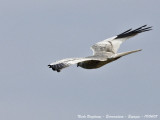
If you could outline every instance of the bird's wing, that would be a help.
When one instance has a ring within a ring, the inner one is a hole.
[[[48,65],[50,69],[51,67],[52,69],[53,70],[59,72],[63,69],[70,66],[71,65],[76,64],[80,62],[88,61],[93,60],[100,61],[104,61],[108,58],[98,57],[87,57],[85,58],[68,58],[57,61],[52,63]]]
[[[142,32],[148,31],[151,30],[152,27],[147,27],[147,25],[143,25],[145,26],[142,26],[134,30],[130,29],[118,35],[107,39],[97,43],[90,48],[94,51],[93,52],[94,55],[107,52],[112,52],[113,54],[117,53],[118,50],[121,44],[128,39]]]

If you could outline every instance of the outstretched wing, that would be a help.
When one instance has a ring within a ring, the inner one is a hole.
[[[107,39],[97,43],[90,48],[94,51],[93,52],[94,55],[107,52],[110,52],[114,54],[117,53],[118,50],[121,44],[128,39],[140,33],[151,30],[152,27],[147,27],[147,25],[143,25],[145,26],[142,26],[134,30],[130,29],[118,35]]]
[[[84,58],[69,58],[54,62],[48,65],[50,69],[51,67],[53,71],[55,71],[59,72],[63,69],[70,66],[71,65],[76,64],[80,62],[88,61],[93,60],[101,61],[105,61],[107,59],[103,59],[100,57],[88,57]]]

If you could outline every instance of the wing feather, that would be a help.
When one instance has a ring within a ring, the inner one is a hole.
[[[55,71],[59,72],[63,69],[70,66],[71,65],[76,64],[80,62],[88,61],[93,60],[103,61],[107,60],[102,57],[90,56],[92,57],[80,58],[68,58],[57,61],[52,63],[48,65],[50,69],[51,67],[53,71]]]
[[[118,35],[107,39],[97,43],[91,47],[92,50],[94,55],[102,53],[104,54],[106,52],[110,52],[114,54],[117,53],[118,50],[121,44],[128,39],[140,33],[152,30],[151,28],[153,27],[147,27],[147,25],[143,25],[145,26],[142,26],[134,30],[130,29]]]

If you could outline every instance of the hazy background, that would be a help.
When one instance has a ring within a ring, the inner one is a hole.
[[[160,1],[156,0],[0,0],[0,120],[76,120],[78,114],[81,115],[126,115],[130,114],[135,115],[156,114],[160,115],[160,81],[159,77],[160,71],[160,41],[159,37],[160,33]],[[120,48],[120,52],[142,48],[142,52],[136,53],[122,58],[117,61],[107,65],[99,69],[91,70],[84,69],[73,66],[63,70],[59,73],[53,71],[46,66],[56,60],[71,57],[83,57],[93,54],[89,47],[95,43],[123,32],[128,29],[139,27],[147,23],[149,26],[153,26],[153,30],[149,32],[143,33],[125,42]]]

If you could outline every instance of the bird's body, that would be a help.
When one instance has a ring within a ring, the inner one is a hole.
[[[95,69],[104,66],[104,65],[116,60],[122,57],[123,56],[136,52],[141,51],[141,49],[136,50],[127,52],[119,53],[117,53],[118,50],[121,44],[128,39],[138,34],[139,33],[151,30],[151,27],[146,27],[146,25],[143,26],[138,28],[134,30],[130,29],[118,35],[107,39],[97,43],[91,47],[92,51],[93,51],[93,55],[91,56],[86,57],[82,58],[69,58],[65,59],[49,64],[49,68],[52,68],[52,70],[59,72],[61,71],[61,69],[65,68],[73,64],[77,64],[77,68],[79,66],[86,69]]]
[[[77,68],[79,66],[86,69],[94,69],[99,68],[107,64],[108,63],[109,63],[118,59],[120,58],[117,58],[117,59],[102,61],[94,60],[86,61],[78,63],[77,64]]]
[[[90,60],[77,63],[77,68],[79,66],[86,69],[95,69],[103,66],[108,63],[118,59],[120,58],[115,58],[117,59],[113,58],[115,59],[108,59],[109,56],[114,55],[110,53],[108,55],[104,55],[100,56],[101,55],[97,56],[99,55],[95,55],[87,57],[85,58],[95,59],[93,58],[98,58],[105,59],[103,58],[107,59],[103,61],[97,60]]]

